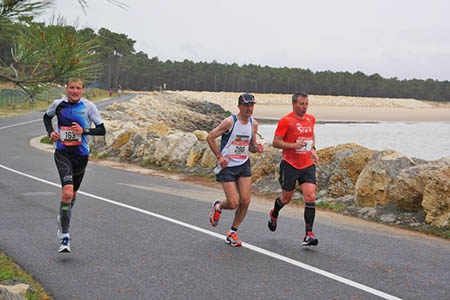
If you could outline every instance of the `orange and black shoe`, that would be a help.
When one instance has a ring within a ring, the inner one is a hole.
[[[231,246],[236,247],[242,246],[242,242],[239,238],[236,232],[230,233],[231,232],[227,232],[226,237],[226,243],[230,244]]]
[[[213,203],[212,208],[212,210],[209,214],[209,218],[210,222],[213,227],[216,227],[218,223],[220,218],[221,212],[220,212],[216,209],[216,205],[222,202],[218,200],[217,200]]]
[[[309,231],[305,234],[302,245],[305,246],[314,246],[318,245],[318,240],[315,236],[313,232]]]
[[[272,215],[272,214],[274,210],[273,208],[270,212],[270,217],[268,223],[268,227],[270,231],[274,232],[276,230],[277,226],[277,219],[279,218],[274,218]]]

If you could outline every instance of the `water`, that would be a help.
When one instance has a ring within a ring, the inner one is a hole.
[[[427,160],[432,160],[439,159],[446,156],[450,156],[450,122],[421,122],[415,123],[393,122],[382,122],[378,123],[335,123],[315,124],[316,145],[318,150],[328,147],[348,143],[354,143],[373,150],[392,149],[396,150],[411,157],[421,158]],[[276,124],[261,124],[260,122],[258,132],[268,141],[272,142]]]

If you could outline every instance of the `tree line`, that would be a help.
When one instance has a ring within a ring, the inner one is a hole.
[[[34,22],[31,16],[17,20],[4,19],[0,31],[0,65],[4,69],[13,63],[28,40],[30,44],[30,37],[24,39],[20,45],[20,36],[36,27],[33,38],[37,40],[45,39],[46,44],[54,40],[60,43],[72,43],[78,52],[75,57],[71,57],[71,48],[66,49],[69,58],[49,63],[48,70],[56,70],[58,64],[71,64],[75,67],[64,73],[63,71],[49,80],[63,84],[67,76],[77,75],[84,78],[87,82],[106,89],[114,89],[151,90],[163,88],[174,90],[214,91],[266,93],[278,93],[289,94],[301,90],[311,94],[371,97],[408,98],[437,101],[450,101],[450,82],[433,80],[384,78],[378,74],[367,75],[361,72],[312,71],[308,69],[283,67],[279,68],[250,64],[240,65],[215,62],[171,61],[162,61],[157,57],[151,57],[143,52],[136,52],[134,45],[136,41],[121,33],[116,33],[104,28],[95,31],[90,28],[77,29],[61,23],[50,25]],[[20,67],[31,72],[37,63],[43,64],[39,56]],[[55,61],[59,53],[55,52]],[[78,64],[81,59],[85,64]],[[83,65],[78,70],[76,65]]]

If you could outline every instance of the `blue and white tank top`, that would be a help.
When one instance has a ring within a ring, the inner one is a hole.
[[[243,124],[238,120],[236,115],[232,115],[232,121],[233,123],[231,129],[222,135],[220,149],[223,156],[229,158],[228,167],[238,166],[244,164],[249,158],[249,146],[252,139],[253,129],[252,123],[253,121],[251,117],[246,124]]]

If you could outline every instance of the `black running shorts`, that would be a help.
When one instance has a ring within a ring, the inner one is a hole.
[[[221,182],[236,182],[239,177],[251,177],[251,173],[250,160],[249,158],[244,164],[237,166],[231,167],[227,167],[223,169],[217,174],[216,175],[216,181]]]
[[[56,149],[54,155],[56,165],[60,178],[62,186],[73,184],[74,186],[74,191],[78,190],[85,172],[85,169],[88,162],[88,156],[82,156],[65,151]]]
[[[299,184],[308,183],[316,184],[315,164],[303,169],[297,169],[288,163],[282,160],[280,164],[280,174],[279,181],[281,186],[283,190],[287,192],[295,190],[296,180]]]

